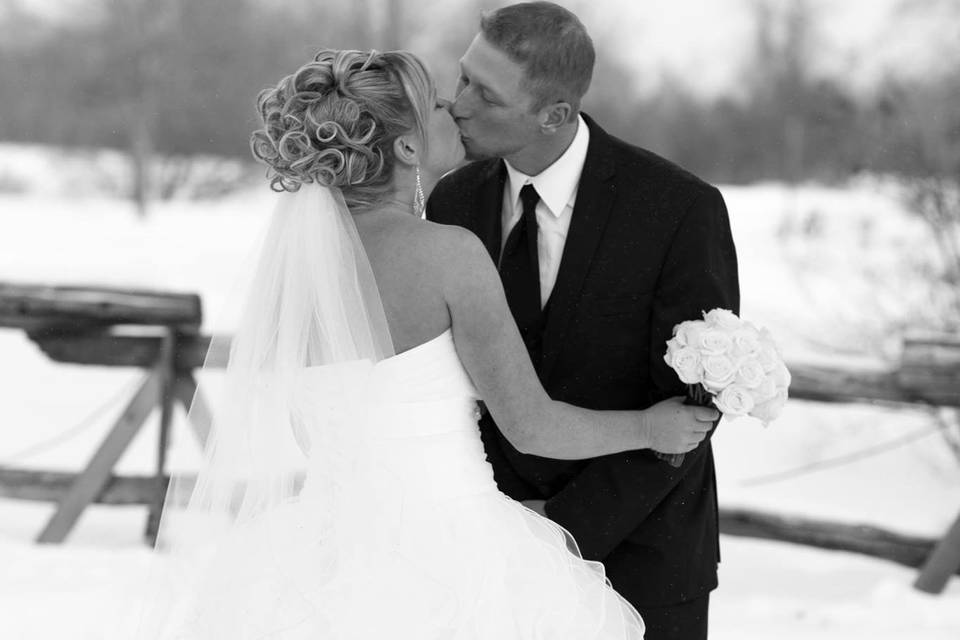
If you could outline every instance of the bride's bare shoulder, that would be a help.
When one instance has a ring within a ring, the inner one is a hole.
[[[483,259],[490,260],[489,255],[479,238],[472,232],[460,226],[443,224],[428,221],[424,221],[422,226],[425,241],[437,248],[437,257],[446,260],[466,259],[470,260]]]
[[[478,279],[496,272],[489,254],[481,241],[470,231],[459,226],[440,224],[411,217],[403,219],[384,219],[372,236],[376,257],[391,268],[401,268],[406,272],[412,271],[424,287],[430,282],[441,284],[445,290],[460,287],[471,288],[476,285]]]
[[[469,306],[480,303],[501,290],[500,280],[495,266],[487,249],[480,239],[471,231],[455,225],[446,225],[429,222],[424,226],[424,251],[429,251],[434,271],[439,274],[446,300]]]
[[[424,221],[422,228],[422,251],[428,253],[435,266],[442,270],[446,280],[461,278],[492,267],[492,260],[485,246],[473,232],[455,225],[448,225]]]

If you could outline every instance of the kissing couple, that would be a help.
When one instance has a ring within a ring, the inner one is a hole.
[[[257,98],[262,127],[252,134],[251,147],[279,194],[233,339],[200,469],[184,502],[174,476],[161,521],[156,592],[145,604],[137,638],[402,640],[600,640],[706,638],[709,594],[717,585],[718,527],[712,436],[720,417],[714,408],[684,405],[684,386],[662,358],[674,326],[715,307],[739,311],[736,253],[720,191],[655,154],[617,139],[579,109],[593,74],[594,44],[576,15],[552,3],[530,1],[483,14],[478,33],[462,57],[456,95],[442,100],[422,62],[409,52],[325,50]],[[686,454],[678,467],[663,461],[656,453]]]

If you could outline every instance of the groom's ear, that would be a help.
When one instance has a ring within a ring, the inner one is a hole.
[[[411,166],[420,164],[420,144],[406,135],[400,135],[395,140],[393,144],[394,155],[398,161]]]
[[[557,129],[568,123],[574,112],[573,108],[568,102],[556,102],[542,108],[540,115],[540,124],[542,132],[551,134],[556,132]]]

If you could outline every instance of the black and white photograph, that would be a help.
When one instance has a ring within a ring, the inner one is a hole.
[[[0,0],[0,639],[22,640],[956,640],[960,629],[960,2],[949,0]]]

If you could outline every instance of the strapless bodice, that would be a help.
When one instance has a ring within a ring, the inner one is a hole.
[[[447,330],[435,338],[414,348],[378,362],[354,361],[307,369],[299,390],[298,402],[309,434],[311,467],[326,476],[344,475],[356,479],[360,468],[365,470],[363,476],[382,499],[386,483],[405,501],[437,500],[496,489],[480,438],[477,423],[479,416],[476,391],[457,354],[451,332]]]
[[[208,546],[213,555],[205,562],[190,562],[203,571],[202,580],[168,580],[180,601],[163,640],[198,640],[211,638],[291,640],[391,638],[395,640],[643,640],[643,624],[636,611],[613,591],[599,562],[589,562],[570,552],[577,545],[566,531],[498,492],[480,440],[476,415],[476,392],[458,357],[449,331],[420,346],[380,362],[354,361],[308,369],[292,387],[291,421],[308,434],[305,483],[298,495],[234,528],[225,544]]]

